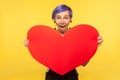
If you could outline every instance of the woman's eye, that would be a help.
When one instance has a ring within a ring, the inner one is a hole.
[[[62,19],[60,17],[56,17],[56,19]]]
[[[68,19],[68,17],[64,17],[64,19]]]

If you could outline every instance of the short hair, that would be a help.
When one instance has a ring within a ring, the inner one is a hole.
[[[68,6],[64,4],[62,4],[58,6],[53,10],[52,17],[52,19],[54,19],[56,14],[64,11],[69,11],[70,18],[72,18],[72,9]]]

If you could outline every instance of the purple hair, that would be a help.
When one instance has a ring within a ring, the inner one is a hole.
[[[52,15],[52,19],[54,19],[56,14],[64,11],[69,11],[70,18],[72,18],[72,9],[68,6],[64,4],[57,6],[53,11]]]

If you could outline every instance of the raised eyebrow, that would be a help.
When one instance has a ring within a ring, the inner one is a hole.
[[[70,16],[68,15],[64,15],[68,17]]]
[[[60,15],[56,15],[55,17],[62,17]]]
[[[62,17],[60,15],[56,15],[55,17]],[[69,17],[69,15],[65,15],[64,17]]]
[[[57,14],[56,16],[61,16]]]

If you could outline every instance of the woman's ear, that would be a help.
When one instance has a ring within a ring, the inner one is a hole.
[[[72,22],[72,19],[70,19],[70,22]]]
[[[53,19],[53,22],[56,23],[55,19]]]

